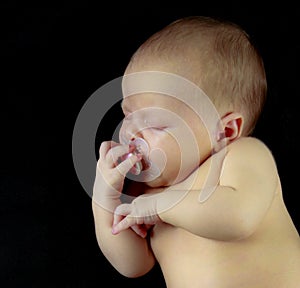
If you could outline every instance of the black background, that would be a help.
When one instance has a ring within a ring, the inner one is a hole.
[[[164,287],[164,282],[158,267],[145,276],[138,279],[128,279],[118,274],[102,255],[96,242],[90,199],[80,185],[73,166],[72,153],[72,136],[75,120],[82,106],[92,93],[107,82],[121,76],[132,54],[142,42],[155,32],[179,17],[194,15],[216,16],[239,23],[255,41],[264,58],[269,84],[269,97],[263,114],[254,135],[265,142],[274,154],[282,182],[284,197],[289,212],[299,232],[300,229],[300,215],[297,209],[297,194],[298,150],[296,144],[299,129],[296,106],[298,96],[300,49],[297,16],[293,14],[296,10],[289,6],[279,8],[272,6],[262,9],[261,5],[250,1],[239,4],[223,1],[221,5],[216,3],[165,3],[166,7],[154,2],[141,2],[134,5],[126,2],[105,4],[100,2],[44,1],[16,3],[12,1],[2,10],[4,22],[4,51],[2,55],[4,72],[1,99],[0,237],[0,287],[122,287]],[[109,137],[111,126],[109,119],[101,130],[103,139]],[[107,118],[118,119],[120,111],[116,108]]]

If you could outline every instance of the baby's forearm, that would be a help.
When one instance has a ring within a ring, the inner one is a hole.
[[[139,236],[130,229],[128,229],[117,235],[113,235],[112,233],[113,213],[110,212],[104,209],[93,201],[93,210],[97,240],[100,248],[102,252],[105,256],[115,268],[120,273],[128,277],[135,277],[140,276],[148,272],[153,267],[155,260],[150,248],[148,246],[147,240]],[[117,207],[122,202],[120,201],[114,205]]]
[[[230,240],[243,237],[244,232],[244,228],[240,221],[243,216],[239,208],[243,200],[241,200],[241,193],[237,193],[232,187],[222,186],[220,185],[216,186],[214,192],[204,201],[200,201],[200,194],[202,197],[204,191],[208,191],[207,181],[211,167],[211,159],[209,159],[187,179],[180,183],[176,184],[162,192],[157,200],[158,213],[161,220],[176,227],[184,229],[196,235],[203,237],[221,240]],[[221,175],[217,173],[212,175]]]
[[[174,226],[179,227],[199,236],[209,238],[220,240],[232,240],[242,238],[245,232],[247,232],[243,224],[244,219],[241,218],[240,209],[236,206],[236,202],[231,197],[234,192],[233,188],[218,186],[214,193],[208,201],[201,203],[199,201],[199,190],[192,190],[188,192],[186,196],[168,209],[163,209],[162,202],[166,203],[170,203],[170,199],[166,200],[162,197],[160,200],[160,209],[159,217],[165,222]],[[170,197],[172,195],[163,195],[164,191],[161,196]],[[233,200],[230,203],[230,198]]]

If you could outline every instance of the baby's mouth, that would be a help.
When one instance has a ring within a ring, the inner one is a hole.
[[[123,161],[134,154],[142,155],[142,159],[138,162],[129,170],[129,174],[131,174],[131,178],[129,175],[129,179],[140,182],[148,182],[152,181],[157,178],[161,174],[161,170],[159,168],[155,163],[150,160],[150,148],[147,142],[142,138],[134,138],[128,141],[120,136],[120,142],[126,145],[127,144],[131,146],[130,153],[124,155],[121,159]]]
[[[138,175],[143,171],[147,170],[150,166],[150,162],[148,161],[149,153],[149,146],[147,142],[144,139],[140,138],[134,138],[136,139],[131,139],[133,140],[129,143],[135,147],[135,150],[132,152],[135,154],[140,154],[143,156],[142,157],[141,161],[140,161],[134,165],[133,169],[132,169],[129,171],[135,175]]]
[[[142,159],[133,166],[130,170],[131,173],[135,175],[139,175],[141,172],[146,170],[150,168],[150,161],[148,160],[149,154],[149,146],[145,140],[141,138],[135,138],[130,141],[129,145],[131,145],[135,147],[135,148],[132,152],[127,154],[123,157],[121,158],[125,159],[129,157],[133,154],[138,155],[136,154],[140,154],[142,155]]]
[[[144,171],[148,169],[149,169],[150,165],[149,161],[143,158],[142,159],[141,161],[140,161],[142,165],[142,171]]]

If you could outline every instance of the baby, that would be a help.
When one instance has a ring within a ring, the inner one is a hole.
[[[125,72],[123,80],[123,98],[122,107],[125,117],[120,130],[120,144],[113,141],[103,142],[100,147],[92,200],[97,240],[102,252],[119,272],[128,277],[138,277],[149,272],[157,261],[161,268],[168,288],[199,287],[228,287],[297,288],[300,282],[300,239],[286,208],[283,200],[280,182],[275,162],[270,151],[261,141],[250,136],[264,105],[267,87],[263,62],[258,52],[251,43],[247,34],[237,25],[206,17],[187,17],[174,22],[152,36],[134,54]],[[125,182],[125,176],[132,180]]]

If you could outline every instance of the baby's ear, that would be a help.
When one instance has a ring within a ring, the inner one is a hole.
[[[232,112],[222,117],[221,122],[223,128],[221,132],[219,134],[218,140],[224,140],[226,139],[228,144],[233,141],[237,139],[241,136],[242,131],[244,122],[243,116],[240,113]]]

